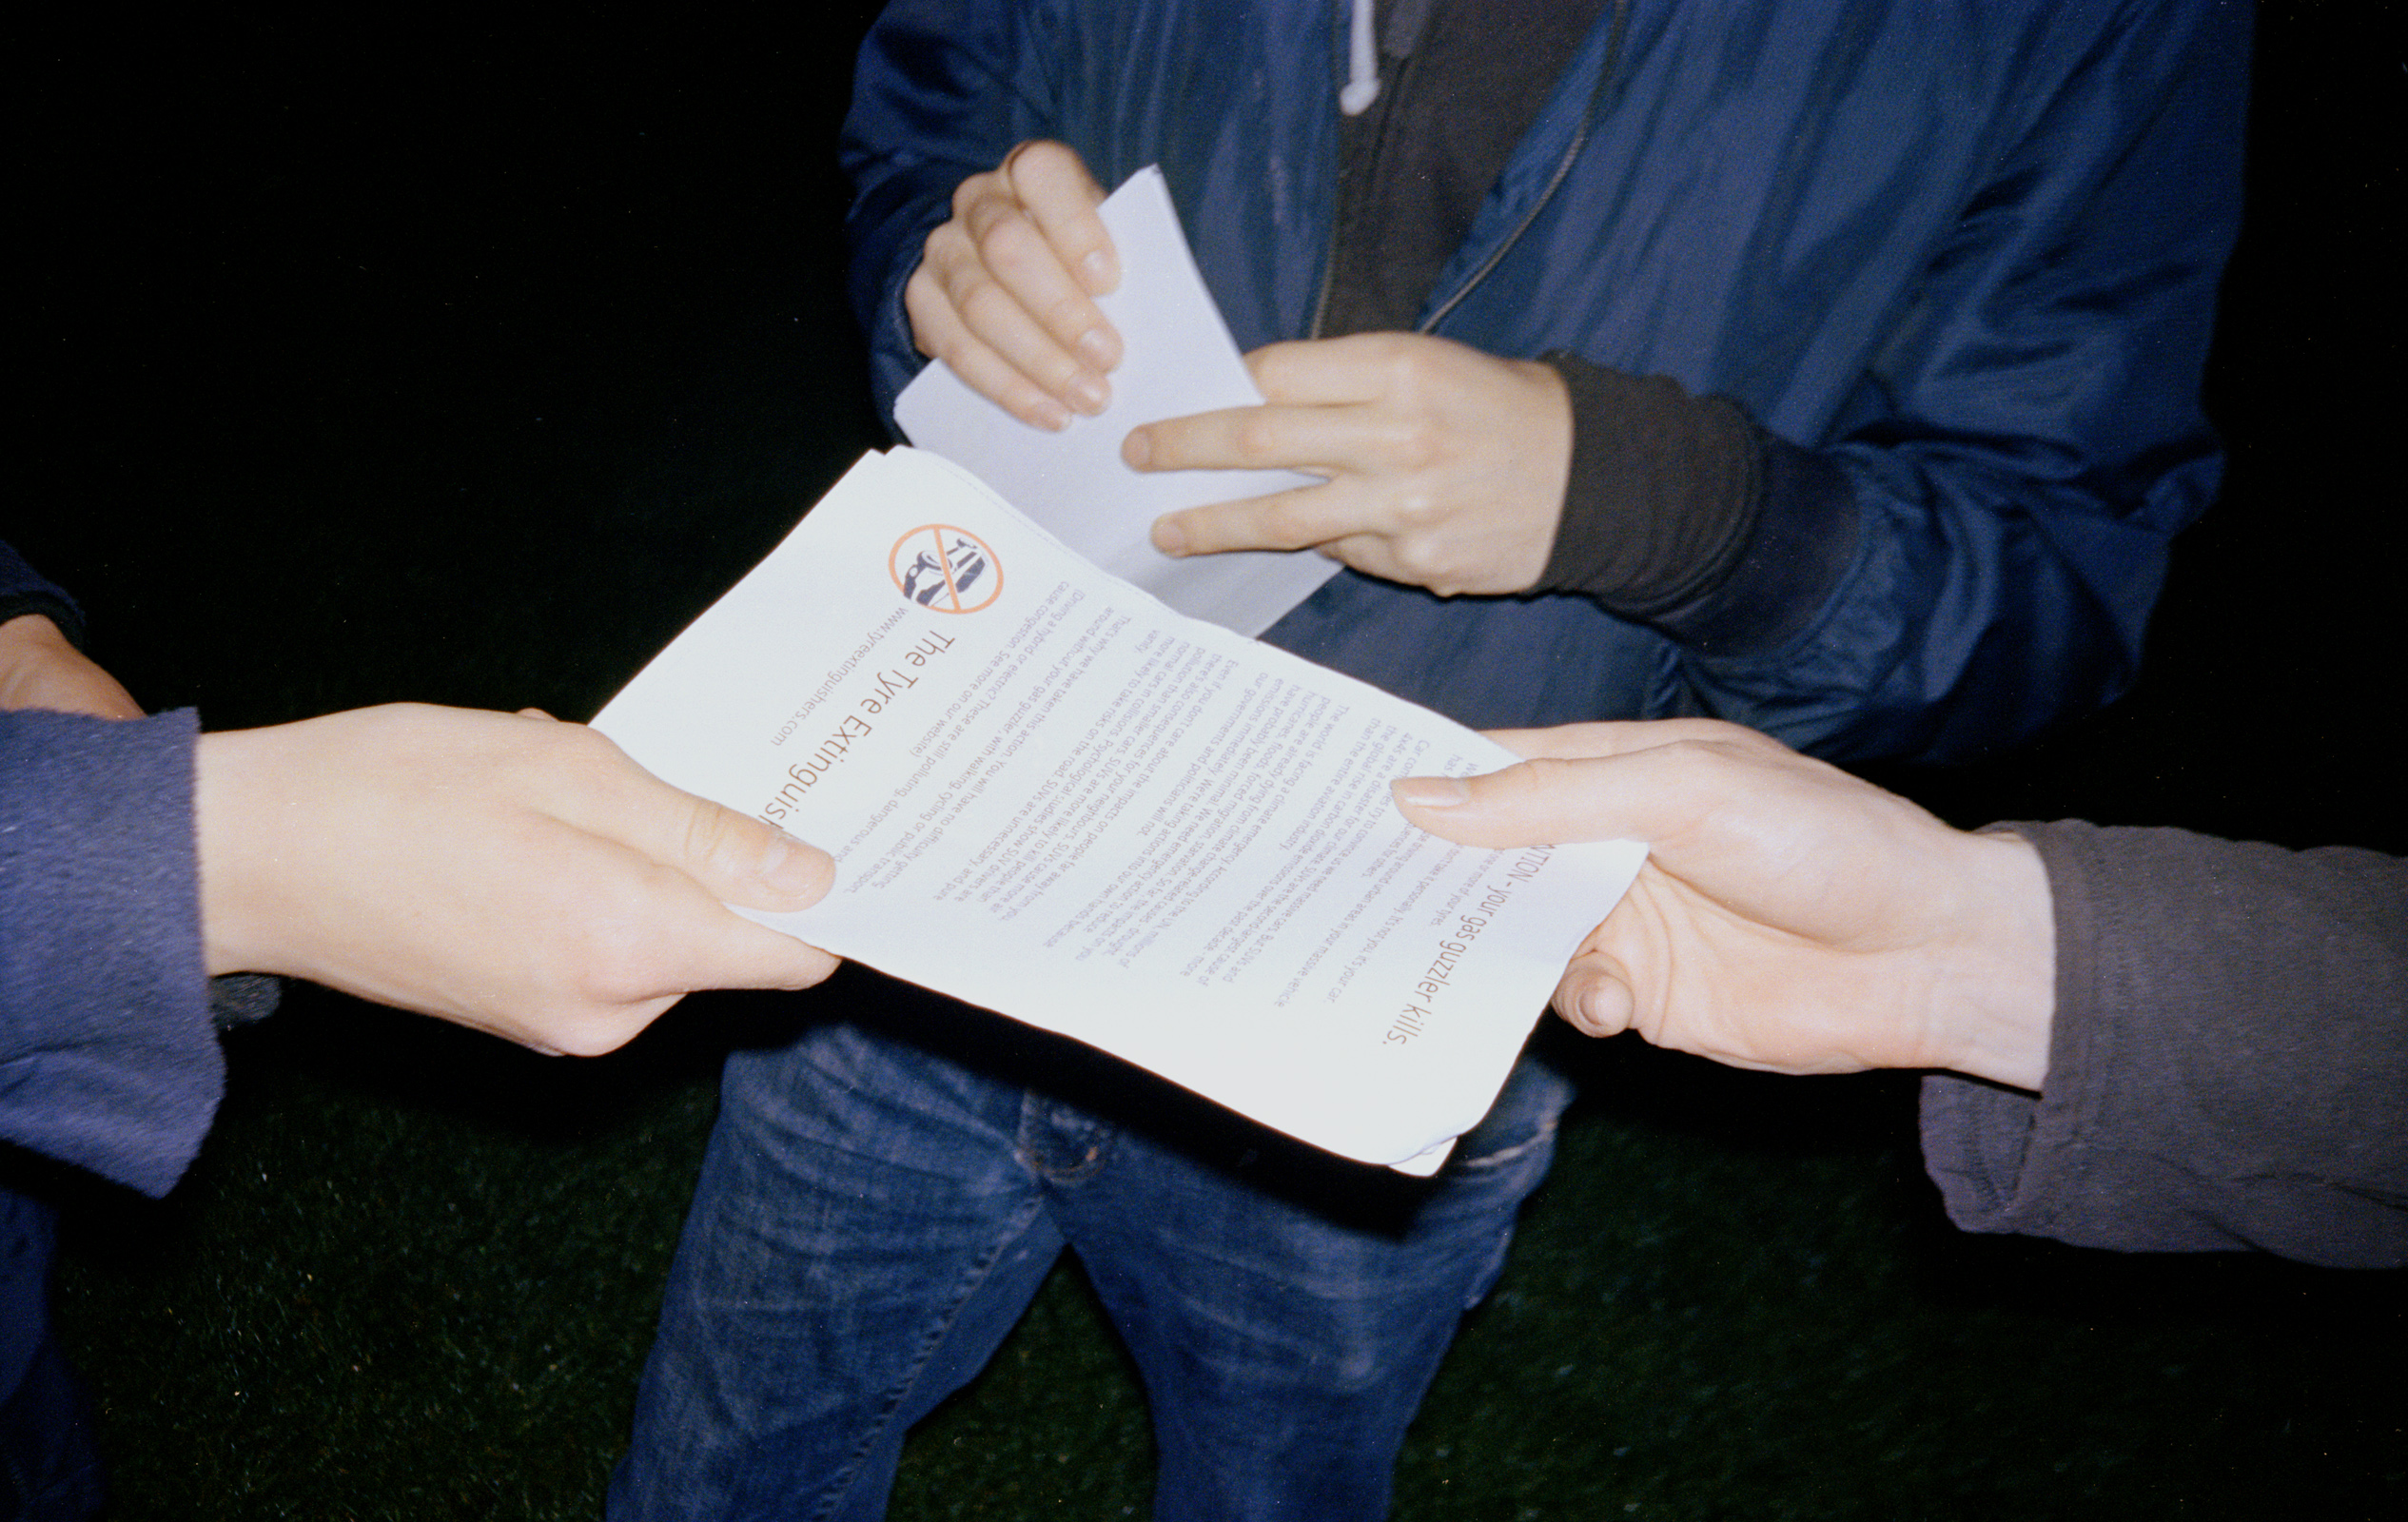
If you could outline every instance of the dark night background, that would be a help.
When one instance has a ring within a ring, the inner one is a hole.
[[[221,729],[400,698],[586,714],[756,557],[877,434],[839,288],[834,138],[863,6],[449,25],[401,9],[11,22],[22,438],[0,533],[86,602],[96,655],[153,708],[195,704]],[[2402,1279],[2235,1258],[2123,1259],[1949,1232],[1913,1154],[1911,1079],[1771,1081],[1645,1051],[1627,1040],[1588,1051],[1596,1079],[1497,1298],[1476,1316],[1414,1434],[1399,1481],[1400,1518],[2399,1515],[2408,1512]],[[72,1178],[60,1319],[95,1389],[123,1518],[548,1518],[596,1515],[710,1109],[715,1053],[795,1017],[780,1000],[702,996],[617,1057],[562,1063],[302,987],[275,1022],[233,1038],[234,1084],[205,1157],[164,1206]],[[2393,7],[2295,3],[2261,7],[2247,227],[2227,285],[2208,400],[2232,451],[2225,500],[2181,543],[2145,675],[2124,703],[2024,752],[1956,771],[1877,773],[1957,822],[2064,815],[2408,851],[2394,713],[2398,701],[2401,56]],[[896,1518],[1144,1515],[1151,1454],[1131,1382],[1073,1271],[1060,1272],[988,1376],[913,1440]],[[855,973],[799,1002],[893,997]]]

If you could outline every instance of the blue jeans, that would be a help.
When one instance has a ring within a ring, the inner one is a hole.
[[[1293,1142],[1087,1047],[888,982],[849,973],[878,1007],[776,1050],[736,1053],[639,1394],[633,1444],[610,1492],[613,1522],[687,1518],[874,1519],[883,1514],[905,1431],[984,1367],[1067,1245],[1080,1259],[1146,1385],[1162,1461],[1154,1512],[1160,1522],[1339,1522],[1384,1517],[1401,1437],[1463,1314],[1495,1281],[1520,1202],[1544,1176],[1569,1082],[1526,1057],[1493,1110],[1434,1181],[1413,1181]],[[1576,597],[1452,599],[1342,573],[1263,637],[1471,725],[1540,724],[1674,711],[1680,696],[1664,639]]]
[[[56,1344],[49,1319],[51,1265],[56,1244],[56,1216],[51,1206],[38,1198],[0,1184],[0,1518],[35,1522],[76,1522],[101,1514],[103,1488],[88,1400]]]
[[[1402,1435],[1464,1311],[1485,1295],[1500,1267],[1519,1203],[1544,1174],[1569,1083],[1526,1059],[1496,1109],[1434,1181],[1417,1181],[1318,1153],[1071,1042],[888,983],[863,1021],[817,1025],[784,1049],[735,1053],[639,1395],[633,1445],[611,1486],[613,1522],[675,1518],[873,1519],[883,1515],[906,1430],[984,1367],[1066,1246],[1077,1254],[1146,1385],[1162,1460],[1154,1513],[1165,1522],[1383,1517]]]

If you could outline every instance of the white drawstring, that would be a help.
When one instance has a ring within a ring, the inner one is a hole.
[[[1349,79],[1340,92],[1339,99],[1342,112],[1349,117],[1361,115],[1376,100],[1380,88],[1378,73],[1378,52],[1374,33],[1373,0],[1352,0],[1349,46]]]

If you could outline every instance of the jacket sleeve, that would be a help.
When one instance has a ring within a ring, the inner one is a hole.
[[[29,615],[47,615],[71,642],[81,647],[84,635],[82,611],[68,594],[42,576],[8,543],[0,540],[0,622]]]
[[[1925,1080],[1922,1126],[1926,1161],[1952,1220],[1969,1231],[2040,1234],[2083,1245],[2130,1250],[2259,1249],[2336,1267],[2408,1265],[2408,861],[2343,847],[2299,852],[2161,829],[2105,829],[2072,822],[2015,828],[2040,849],[2048,873],[2058,930],[2057,1003],[2047,1076],[2038,1097],[1947,1076]]]
[[[2135,670],[2173,536],[2205,510],[2219,484],[2222,457],[2202,411],[2201,386],[2222,273],[2238,227],[2249,34],[2248,8],[2183,2],[2124,10],[2095,33],[2038,104],[1999,103],[2002,148],[1948,236],[1900,294],[1885,342],[1822,438],[1775,444],[1753,545],[1722,587],[1649,620],[1680,642],[1693,705],[1825,755],[1950,758],[2024,738],[2061,715],[2088,712],[2117,696]]]
[[[867,33],[857,63],[853,100],[841,135],[840,160],[856,191],[848,218],[850,294],[869,341],[872,385],[881,416],[891,420],[893,399],[924,362],[914,350],[901,302],[901,288],[917,264],[926,237],[950,215],[952,191],[966,177],[994,168],[1012,146],[1027,138],[1058,134],[1049,107],[1046,48],[1032,45],[1044,23],[1028,5],[951,0],[907,0],[891,6]]]
[[[197,1151],[223,1087],[224,1066],[211,1018],[201,940],[193,810],[194,714],[184,710],[130,722],[38,712],[0,712],[0,1137],[155,1195],[166,1194]]]

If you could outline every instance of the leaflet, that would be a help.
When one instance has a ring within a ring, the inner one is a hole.
[[[1133,175],[1098,208],[1123,267],[1122,283],[1097,304],[1123,338],[1124,359],[1112,375],[1110,405],[1098,417],[1075,417],[1060,434],[1030,427],[966,385],[941,361],[926,367],[897,398],[895,418],[911,442],[966,467],[1089,560],[1186,614],[1257,635],[1338,573],[1339,564],[1312,551],[1254,551],[1178,559],[1161,554],[1149,542],[1152,520],[1178,509],[1319,484],[1318,477],[1282,470],[1138,473],[1121,459],[1120,445],[1131,428],[1160,420],[1263,402],[1189,251],[1160,168],[1148,166]]]
[[[839,882],[823,903],[800,913],[751,917],[886,972],[1103,1048],[1278,1129],[1346,1157],[1427,1173],[1490,1105],[1571,953],[1623,892],[1644,855],[1628,842],[1489,852],[1452,846],[1406,823],[1387,789],[1399,775],[1484,772],[1514,758],[1480,735],[1378,690],[1169,609],[1086,562],[961,468],[919,450],[867,456],[765,560],[656,658],[594,721],[641,764],[665,779],[818,844],[836,857]]]

